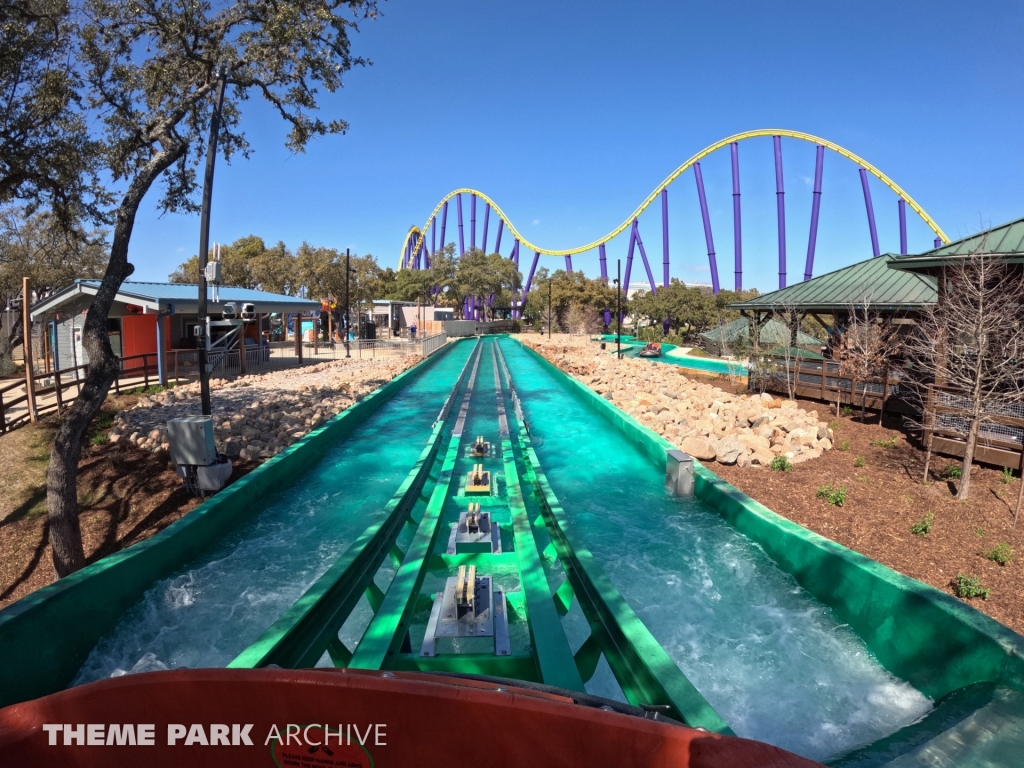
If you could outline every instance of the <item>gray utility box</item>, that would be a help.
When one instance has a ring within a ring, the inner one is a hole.
[[[510,656],[510,643],[506,597],[503,592],[495,588],[490,575],[476,577],[475,567],[471,566],[467,577],[465,566],[460,566],[459,576],[447,578],[444,591],[436,594],[420,652],[421,656],[432,657],[442,654],[475,653],[493,653],[498,656]]]
[[[673,495],[683,497],[689,497],[693,495],[694,489],[694,462],[693,458],[679,450],[668,450],[667,454],[666,471],[666,486]]]
[[[215,444],[213,420],[211,416],[193,416],[169,420],[167,427],[172,460],[178,465],[207,466],[218,462],[218,458]]]

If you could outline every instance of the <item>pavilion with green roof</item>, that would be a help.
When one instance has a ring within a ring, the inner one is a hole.
[[[887,266],[894,271],[909,273],[921,273],[932,275],[939,273],[943,267],[954,264],[970,256],[983,255],[998,257],[1010,264],[1024,264],[1024,218],[1015,220],[961,239],[920,254],[896,256]]]

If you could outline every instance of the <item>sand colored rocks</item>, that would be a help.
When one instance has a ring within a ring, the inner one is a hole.
[[[694,380],[677,366],[627,358],[618,361],[612,352],[598,350],[597,345],[554,339],[525,335],[519,338],[561,369],[573,376],[638,421],[698,460],[718,462],[748,468],[767,466],[777,455],[784,455],[794,464],[816,459],[833,446],[833,438],[826,422],[819,421],[817,411],[805,411],[795,402],[774,397],[768,393],[740,393],[725,390],[713,383]]]

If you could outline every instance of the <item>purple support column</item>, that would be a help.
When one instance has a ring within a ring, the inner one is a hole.
[[[623,296],[628,299],[628,290],[630,283],[630,278],[634,252],[637,235],[637,221],[634,219],[631,227],[625,271],[621,288],[623,291]]]
[[[432,242],[430,255],[432,260],[436,254],[437,226],[436,215],[432,219],[431,230]],[[443,247],[443,241],[442,244]]]
[[[540,253],[536,251],[533,262],[529,272],[528,278],[525,285],[523,295],[523,301],[525,302],[531,287],[532,282],[539,259]]]
[[[662,213],[663,256],[663,287],[668,287],[670,279],[669,237],[668,226],[668,208],[667,189],[663,189],[661,193]]]
[[[700,163],[694,163],[694,170],[707,248],[712,281],[713,292],[717,294],[720,290],[716,256],[706,199]]]
[[[641,256],[651,287],[652,295],[656,295],[657,288],[656,281],[654,280],[652,271],[647,258],[642,240],[639,233],[637,220],[634,219],[633,227],[634,229],[636,242],[639,248]]]
[[[734,237],[734,268],[735,290],[738,292],[742,290],[742,241],[741,218],[740,187],[738,152],[738,142],[732,142],[730,146],[731,152],[732,183],[733,189]]]
[[[502,236],[504,223],[502,218],[499,217],[499,221],[497,233],[496,235],[495,252],[500,253],[501,238]]]
[[[611,313],[609,309],[605,307],[604,314],[604,321],[605,327],[610,326],[611,318]]]
[[[880,253],[872,202],[871,198],[867,171],[863,167],[859,170],[866,208],[871,240],[873,257],[878,257]]]
[[[477,196],[473,193],[471,196],[471,209],[470,213],[471,223],[471,230],[470,235],[471,249],[475,249],[476,245],[475,235],[476,231],[476,208]]]
[[[782,156],[780,136],[773,136],[776,176],[778,235],[779,271],[779,289],[786,288],[786,246],[785,213]]]
[[[601,278],[607,285],[608,281],[607,264],[605,243],[601,243],[599,246],[599,257]]]
[[[426,255],[426,246],[425,237],[421,236],[420,240],[421,240],[419,249],[418,249],[414,268],[418,270],[422,268],[423,259]]]
[[[445,239],[448,208],[448,201],[446,201],[443,206],[442,213],[442,218],[440,228],[440,238],[442,251],[446,245]]]
[[[900,239],[900,254],[908,254],[906,218],[906,204],[904,199],[900,198],[898,202],[899,225]]]
[[[404,256],[402,262],[402,267],[403,269],[411,266],[410,261],[411,263],[410,255],[413,243],[410,238],[406,243]]]
[[[481,249],[486,255],[487,251],[487,240],[489,219],[490,205],[485,203],[485,210],[482,235]]]
[[[813,272],[813,264],[816,246],[816,239],[819,215],[824,152],[824,146],[816,145],[816,161],[809,237],[804,276],[805,281],[811,279]]]
[[[463,215],[462,202],[461,193],[456,196],[458,219],[459,241],[459,253],[460,257],[464,255],[465,251],[464,244],[464,238]]]
[[[934,240],[934,247],[937,248],[941,247],[943,244],[942,240],[938,237],[937,236]]]
[[[518,239],[515,239],[514,246],[510,255],[510,258],[516,266],[517,270],[519,267],[519,243]]]
[[[567,254],[565,255],[566,271],[567,273],[571,273],[573,270],[572,268],[571,255]]]

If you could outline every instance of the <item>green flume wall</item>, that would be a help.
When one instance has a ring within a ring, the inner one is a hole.
[[[159,533],[95,563],[29,595],[0,611],[0,707],[54,693],[68,686],[97,642],[112,629],[124,611],[136,603],[154,582],[171,574],[182,563],[193,559],[259,508],[266,495],[293,483],[310,469],[324,451],[345,439],[402,388],[427,371],[453,346],[449,344],[413,366],[220,492]]]

